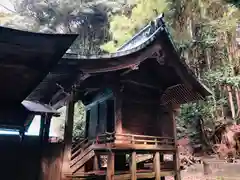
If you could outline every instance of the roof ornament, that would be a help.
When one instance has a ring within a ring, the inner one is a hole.
[[[130,66],[131,70],[138,70],[139,68],[139,64],[134,64]]]
[[[155,52],[152,54],[153,59],[154,57],[160,65],[164,65],[165,63],[165,58],[163,57],[165,57],[162,51],[160,50]]]

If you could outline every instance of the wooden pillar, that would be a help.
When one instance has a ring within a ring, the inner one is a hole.
[[[18,147],[20,147],[18,151],[19,155],[18,157],[20,158],[16,160],[19,160],[16,163],[17,168],[18,172],[18,174],[16,174],[16,179],[18,175],[18,177],[24,177],[23,173],[24,174],[23,168],[24,156],[23,157],[24,151],[24,146],[23,144],[25,136],[25,128],[24,126],[20,129],[19,134],[20,142],[20,146]]]
[[[164,154],[161,153],[160,156],[160,163],[161,165],[161,162],[164,162]],[[163,176],[162,175],[160,179],[162,180],[165,180],[165,177]],[[160,170],[161,170],[161,166],[160,166]],[[159,174],[161,175],[161,173]]]
[[[100,169],[100,156],[96,151],[94,158],[93,166],[93,170],[97,171],[98,170]]]
[[[106,180],[114,180],[115,166],[114,168],[115,161],[114,163],[115,158],[115,154],[113,152],[109,152],[108,154],[107,161],[107,171]]]
[[[43,141],[44,134],[44,130],[45,126],[44,127],[45,123],[45,114],[43,114],[41,115],[40,124],[39,137],[40,145],[42,145]]]
[[[154,168],[155,176],[155,180],[160,180],[160,175],[161,177],[160,172],[160,154],[158,150],[156,153],[155,151],[154,158]]]
[[[136,156],[136,152],[134,152],[136,151],[132,152],[131,157],[131,164],[130,169],[131,167],[130,171],[131,169],[131,180],[136,180],[137,178],[137,174],[136,173],[137,169]]]
[[[39,138],[39,154],[38,158],[39,162],[37,165],[38,172],[37,175],[36,173],[37,177],[36,179],[41,180],[43,180],[44,176],[43,168],[42,163],[42,158],[44,149],[43,144],[44,146],[44,134],[45,122],[46,114],[42,114],[41,116],[40,123]]]
[[[51,118],[52,116],[46,113],[41,115],[40,125],[39,138],[39,163],[38,167],[39,171],[37,179],[42,180],[47,174],[48,173],[46,167],[45,167],[46,165],[43,158],[44,157],[44,153],[46,149],[48,142],[49,138],[50,124]]]
[[[74,117],[74,107],[73,94],[71,94],[71,96],[67,104],[66,109],[65,130],[64,128],[64,144],[62,168],[62,178],[64,178],[64,174],[66,173],[70,173],[71,172],[70,165],[71,158],[72,142],[73,123]]]
[[[173,134],[174,138],[174,142],[176,151],[175,152],[173,156],[174,165],[174,169],[176,174],[174,177],[175,180],[181,180],[180,169],[180,163],[178,150],[177,141],[177,135],[176,122],[174,113],[170,111],[172,119]]]
[[[24,140],[25,136],[25,127],[22,127],[19,132],[20,140],[21,145],[22,144]]]
[[[115,92],[115,130],[116,134],[121,134],[122,132],[122,97],[121,92],[117,92],[116,94]]]
[[[43,141],[46,145],[49,141],[50,133],[49,135],[50,131],[50,127],[51,121],[52,116],[50,115],[46,115],[44,123],[44,128],[43,137]]]

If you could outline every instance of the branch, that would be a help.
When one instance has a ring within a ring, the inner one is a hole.
[[[0,6],[9,11],[15,14],[17,14],[17,12],[12,10],[1,4],[0,5]]]

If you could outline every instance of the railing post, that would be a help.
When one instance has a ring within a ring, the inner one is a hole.
[[[95,153],[94,160],[93,169],[96,171],[100,169],[100,156],[96,151]]]
[[[134,152],[136,151],[132,152],[131,157],[131,167],[130,165],[131,169],[131,180],[136,180],[137,179],[136,170],[137,170],[136,163],[136,152]]]
[[[115,161],[115,154],[113,152],[109,152],[108,154],[107,161],[107,171],[106,180],[114,180],[115,169],[114,165],[115,165],[114,159]]]
[[[154,158],[154,166],[155,176],[155,180],[160,180],[160,154],[158,150],[156,153],[155,151]]]

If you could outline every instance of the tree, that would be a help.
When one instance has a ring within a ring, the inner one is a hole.
[[[98,54],[103,53],[99,47],[108,37],[108,14],[112,12],[117,12],[125,1],[121,0],[116,1],[98,0],[46,0],[13,0],[16,13],[20,17],[25,17],[17,20],[15,19],[5,24],[11,27],[16,27],[19,29],[29,30],[37,32],[54,33],[70,33],[79,34],[77,39],[70,49],[72,52],[85,55],[94,54]],[[27,25],[31,24],[31,27],[27,26]]]
[[[80,138],[84,138],[85,128],[85,117],[86,115],[85,111],[84,106],[80,101],[76,103],[75,102],[74,112],[74,116],[73,133],[73,139],[74,141]],[[53,128],[57,135],[63,138],[65,120],[66,118],[66,108],[65,106],[60,109],[59,108],[60,116],[61,117],[53,117],[51,126],[53,126],[50,128]]]
[[[134,34],[142,28],[150,21],[157,17],[160,14],[167,8],[168,4],[165,0],[136,0],[135,5],[131,11],[131,13],[124,14],[124,11],[122,14],[118,14],[114,15],[109,19],[111,19],[110,24],[110,32],[112,40],[102,46],[102,49],[109,52],[114,52],[120,46],[125,42],[131,38]]]
[[[188,106],[182,106],[182,112],[178,122],[182,122],[186,125],[191,125],[191,123],[187,123],[187,121],[191,122],[197,117],[201,117],[204,119],[204,123],[211,125],[218,119],[219,115],[218,111],[223,105],[227,104],[227,100],[225,94],[220,92],[219,85],[223,83],[230,82],[235,85],[239,83],[233,72],[234,67],[236,67],[239,62],[238,56],[232,52],[235,50],[234,43],[239,14],[239,9],[229,5],[223,1],[195,0],[189,0],[148,1],[138,0],[131,12],[127,14],[126,13],[116,14],[110,18],[110,32],[112,40],[102,46],[103,49],[110,52],[116,51],[116,49],[129,39],[141,28],[165,10],[165,16],[167,20],[167,24],[172,34],[182,56],[190,67],[200,79],[210,86],[214,93],[214,96],[210,97],[206,102],[201,102],[193,103]],[[191,127],[191,133],[196,134],[197,129],[194,130],[195,127]],[[187,109],[191,109],[192,114],[190,117]]]

